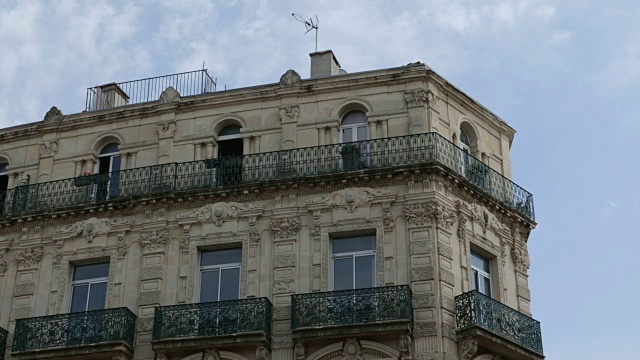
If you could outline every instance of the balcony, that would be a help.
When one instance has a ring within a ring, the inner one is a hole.
[[[292,295],[292,330],[294,338],[313,337],[396,331],[397,332],[410,331],[412,319],[412,299],[410,287],[405,285],[397,286],[301,294]]]
[[[89,88],[87,90],[86,104],[85,111],[95,111],[159,100],[162,93],[171,85],[182,97],[198,95],[215,91],[216,83],[208,73],[206,69],[194,71],[162,76],[118,83],[111,83]]]
[[[154,317],[153,350],[165,353],[202,349],[223,345],[227,346],[255,344],[268,346],[270,342],[272,311],[272,303],[266,298],[252,298],[239,300],[177,305],[156,307]]]
[[[476,291],[471,291],[455,297],[456,309],[457,335],[459,340],[471,337],[475,338],[482,347],[489,350],[502,353],[506,358],[519,359],[543,358],[543,352],[540,323],[533,319],[491,298]]]
[[[4,360],[5,358],[6,345],[8,334],[7,330],[0,328],[0,360]]]
[[[136,317],[128,308],[115,308],[111,309],[20,319],[16,323],[12,353],[12,359],[44,359],[53,358],[76,359],[85,359],[91,354],[91,359],[109,359],[115,355],[123,355],[129,358],[133,353]]]
[[[93,175],[36,184],[18,186],[0,195],[0,218],[53,211],[73,210],[94,204],[98,206],[106,204],[130,203],[130,200],[158,196],[179,196],[197,192],[253,186],[287,181],[298,182],[321,181],[346,175],[373,174],[382,175],[393,172],[437,167],[462,180],[471,188],[531,221],[535,221],[532,195],[438,134],[422,134],[372,140],[350,143],[320,146],[199,161],[166,164],[120,171],[107,174]]]

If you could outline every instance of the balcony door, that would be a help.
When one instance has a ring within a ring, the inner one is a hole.
[[[370,155],[365,143],[353,144],[344,144],[347,143],[369,140],[368,116],[362,111],[358,110],[352,110],[344,115],[341,123],[340,136],[342,145],[340,151],[343,170],[348,171],[359,170],[367,167],[369,160],[368,156]]]
[[[66,346],[80,345],[100,342],[107,336],[106,333],[110,330],[106,328],[103,317],[85,312],[105,309],[109,268],[109,263],[100,263],[96,264],[84,265],[74,267],[71,287],[72,289],[69,320],[69,327],[67,333]]]
[[[103,200],[117,196],[119,192],[121,162],[121,158],[119,154],[119,144],[115,143],[110,143],[101,149],[96,166],[97,180],[97,191],[96,196],[97,200]]]
[[[243,144],[240,131],[242,127],[235,125],[230,125],[225,127],[218,133],[217,159],[214,166],[216,174],[216,184],[220,186],[241,183],[242,179]]]
[[[244,315],[238,313],[238,307],[232,303],[225,303],[225,301],[236,300],[240,298],[240,284],[242,253],[241,248],[212,251],[202,251],[200,258],[200,272],[199,299],[201,303],[221,302],[214,305],[203,305],[198,312],[197,322],[199,336],[213,336],[219,334],[234,333]]]

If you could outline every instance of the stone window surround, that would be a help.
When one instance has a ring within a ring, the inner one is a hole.
[[[488,259],[490,264],[491,274],[492,298],[499,301],[504,302],[506,299],[506,293],[504,287],[504,265],[501,259],[502,253],[500,247],[493,244],[489,245],[489,240],[480,240],[472,238],[467,241],[466,249],[462,251],[466,251],[467,267],[466,278],[469,288],[462,291],[465,292],[472,290],[472,277],[471,252],[473,251],[478,253]]]

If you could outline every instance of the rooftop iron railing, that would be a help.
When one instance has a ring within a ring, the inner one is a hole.
[[[253,332],[261,332],[267,335],[271,335],[272,303],[265,297],[237,300],[164,306],[155,308],[153,340],[160,340],[231,335]]]
[[[2,328],[0,328],[0,360],[4,360],[5,358],[6,344],[8,336],[8,331]]]
[[[135,104],[159,100],[161,93],[171,85],[183,97],[188,96],[199,95],[216,90],[216,84],[215,80],[211,78],[206,69],[131,81],[116,83],[111,83],[89,88],[87,89],[86,106],[85,111],[92,111],[101,110],[126,105]]]
[[[476,291],[471,291],[460,295],[455,298],[456,308],[456,315],[457,329],[460,330],[475,326],[479,326],[509,340],[514,342],[539,354],[543,354],[540,322],[487,296]]]
[[[359,324],[371,324],[388,321],[401,320],[412,321],[412,297],[409,285],[382,287],[301,294],[292,295],[292,329],[316,327],[354,325]]]
[[[428,133],[339,144],[327,145],[198,161],[165,164],[41,183],[18,186],[0,194],[0,218],[20,214],[59,210],[82,205],[153,196],[160,194],[177,194],[220,187],[288,180],[298,180],[335,174],[429,164],[441,166],[465,180],[468,185],[531,220],[535,220],[532,194],[528,192],[436,133]]]
[[[16,323],[12,352],[71,347],[114,342],[123,342],[133,348],[135,331],[136,316],[127,308],[122,307],[93,311],[72,313],[38,317],[18,319]]]

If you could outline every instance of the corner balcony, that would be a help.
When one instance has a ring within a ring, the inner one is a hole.
[[[498,353],[509,359],[519,360],[540,359],[544,358],[543,353],[540,322],[476,291],[471,291],[455,297],[456,309],[457,335],[458,341],[471,338],[478,342],[478,348],[482,348],[490,352]]]
[[[17,186],[0,195],[0,219],[37,216],[49,213],[54,216],[63,211],[84,211],[92,206],[109,208],[130,205],[134,199],[143,200],[161,197],[178,197],[215,191],[247,191],[285,183],[295,184],[338,180],[347,176],[382,177],[409,172],[428,170],[444,171],[458,179],[469,188],[530,221],[535,220],[532,194],[528,192],[436,133],[429,133],[348,143],[320,146],[198,161],[166,164],[125,170],[108,174],[98,174],[42,183]]]
[[[11,355],[12,359],[26,360],[37,359],[110,359],[114,356],[119,355],[129,358],[133,355],[136,317],[128,308],[114,308],[102,310],[20,319],[16,321],[14,340]]]
[[[408,285],[396,286],[302,294],[292,295],[292,322],[291,326],[294,338],[309,338],[355,334],[369,334],[387,332],[410,332],[413,312],[411,291]]]
[[[0,360],[4,360],[5,358],[6,345],[8,334],[7,330],[0,328]]]
[[[233,346],[261,345],[269,347],[271,338],[272,303],[266,298],[252,298],[239,300],[164,306],[155,308],[153,339],[152,344],[153,350],[160,353],[171,354],[187,353],[212,347]]]

